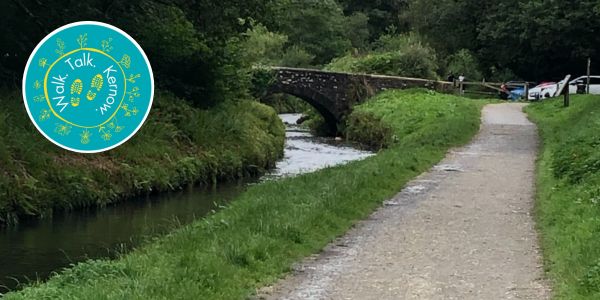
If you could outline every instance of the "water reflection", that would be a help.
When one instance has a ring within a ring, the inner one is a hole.
[[[195,187],[180,191],[136,199],[104,208],[82,210],[61,214],[48,219],[25,222],[16,227],[0,229],[0,294],[16,287],[18,282],[27,282],[31,279],[45,279],[52,272],[88,258],[113,257],[117,251],[125,251],[147,237],[166,232],[170,228],[179,224],[186,224],[205,215],[217,207],[230,201],[246,189],[247,181],[233,184],[222,184],[213,189]],[[279,162],[274,170],[264,177],[269,180],[284,176],[291,176],[314,171],[321,168],[368,157],[371,153],[354,149],[330,138],[316,138],[307,131],[295,125],[288,125],[285,158]],[[295,124],[300,115],[281,115],[283,121],[290,124]]]
[[[245,186],[242,182],[238,184],[225,184],[213,189],[200,188],[196,187],[177,192],[152,196],[124,202],[110,207],[86,210],[60,214],[49,219],[25,222],[17,227],[0,230],[0,286],[0,292],[14,288],[18,282],[27,282],[27,279],[46,278],[53,271],[58,270],[72,263],[90,258],[111,257],[119,250],[124,250],[140,242],[143,238],[161,233],[178,224],[185,224],[210,212],[217,205],[226,203],[242,192]]]

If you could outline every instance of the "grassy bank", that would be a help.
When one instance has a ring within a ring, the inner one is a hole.
[[[197,110],[169,94],[157,93],[155,103],[147,122],[137,135],[121,147],[103,154],[81,155],[62,150],[43,138],[33,126],[24,109],[20,92],[1,92],[0,97],[0,223],[13,223],[23,216],[41,216],[51,214],[54,209],[68,209],[87,206],[104,205],[143,193],[175,189],[188,183],[199,182],[213,183],[220,178],[233,178],[256,172],[273,164],[282,153],[284,140],[284,128],[274,111],[265,105],[250,101],[225,103],[208,110]]]
[[[536,214],[544,255],[546,269],[554,284],[554,290],[557,299],[600,299],[600,152],[598,148],[600,141],[600,96],[573,96],[570,108],[563,108],[562,100],[553,100],[529,106],[527,110],[530,116],[538,125],[543,141],[543,148],[538,161],[537,203]]]
[[[348,119],[346,134],[349,139],[374,149],[403,146],[408,147],[416,147],[431,146],[445,148],[450,141],[461,141],[472,133],[469,128],[465,134],[465,122],[470,120],[462,120],[461,118],[469,117],[467,109],[472,109],[473,105],[481,105],[485,102],[467,102],[470,106],[466,105],[464,99],[452,95],[435,93],[430,91],[416,89],[405,91],[393,91],[381,94],[374,101],[370,101],[357,107]]]
[[[175,231],[113,261],[98,260],[81,263],[58,274],[45,283],[37,284],[18,292],[6,295],[6,299],[33,299],[56,298],[79,299],[243,299],[254,292],[256,288],[274,282],[298,260],[321,249],[334,238],[341,235],[359,220],[364,219],[386,199],[398,192],[407,181],[424,171],[443,157],[448,148],[468,141],[478,131],[480,105],[473,101],[421,91],[391,92],[382,94],[356,111],[369,110],[394,129],[395,137],[388,149],[371,158],[297,177],[257,185],[250,188],[228,207],[210,216]]]

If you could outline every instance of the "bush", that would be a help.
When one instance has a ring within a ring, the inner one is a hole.
[[[251,70],[251,80],[252,84],[250,90],[252,95],[257,98],[263,98],[267,96],[269,92],[269,88],[275,83],[276,79],[276,72],[272,69],[261,67],[257,67]]]
[[[480,71],[480,67],[478,62],[475,56],[468,50],[462,49],[448,58],[447,73],[452,73],[456,75],[454,76],[459,76],[460,74],[464,74],[468,81],[479,81],[483,79],[483,77]]]
[[[375,42],[373,42],[372,48],[374,52],[381,53],[398,50],[405,49],[413,45],[423,46],[422,39],[420,36],[415,33],[411,33],[399,35],[397,34],[389,33],[380,36]]]
[[[328,70],[346,72],[375,74],[395,76],[411,77],[431,79],[437,79],[438,77],[435,71],[437,67],[435,60],[431,57],[426,49],[416,47],[412,47],[402,52],[398,51],[382,53],[377,53],[359,57],[347,56],[335,60],[325,68]]]
[[[395,36],[385,35],[378,40],[375,44],[375,52],[365,55],[347,55],[333,60],[330,64],[326,66],[326,70],[346,72],[364,73],[421,78],[434,79],[438,78],[436,71],[438,68],[437,59],[434,50],[423,44],[414,36]]]
[[[266,27],[261,24],[253,24],[251,28],[244,33],[244,38],[241,47],[244,49],[243,54],[248,62],[255,65],[279,65],[280,61],[283,56],[283,49],[288,39],[286,35],[270,32]]]
[[[283,57],[279,61],[279,66],[290,67],[308,68],[312,66],[312,62],[316,56],[311,54],[304,49],[296,45],[292,45],[292,46],[285,50]]]
[[[337,128],[332,128],[316,110],[312,109],[308,112],[309,118],[305,123],[305,124],[315,136],[336,136],[338,132],[337,133]]]
[[[333,59],[329,64],[324,67],[324,70],[330,71],[345,72],[360,72],[358,66],[357,67],[358,61],[363,57],[355,55],[348,54],[343,56]]]
[[[351,114],[347,121],[346,136],[348,140],[357,142],[365,146],[369,149],[378,150],[389,147],[392,143],[394,138],[393,135],[393,129],[388,125],[382,122],[381,118],[372,113],[358,111]]]

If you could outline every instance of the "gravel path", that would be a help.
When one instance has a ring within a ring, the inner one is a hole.
[[[495,104],[484,107],[481,131],[469,145],[450,152],[444,160],[430,171],[410,182],[405,189],[346,235],[330,245],[321,253],[300,263],[291,275],[274,286],[259,291],[259,298],[275,299],[547,299],[551,296],[548,284],[544,281],[534,222],[531,215],[534,191],[534,164],[537,148],[537,135],[535,126],[526,119],[521,104]]]

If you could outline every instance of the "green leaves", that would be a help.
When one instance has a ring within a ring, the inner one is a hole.
[[[375,50],[373,53],[365,55],[347,55],[343,57],[335,59],[325,68],[329,70],[360,73],[364,73],[411,77],[434,79],[438,77],[436,73],[438,68],[437,59],[434,50],[422,43],[416,35],[384,35],[374,44]]]
[[[334,0],[290,0],[286,1],[277,1],[274,5],[274,12],[278,17],[272,29],[283,33],[289,37],[289,46],[295,46],[306,51],[310,55],[314,56],[313,65],[319,65],[326,64],[334,58],[342,55],[354,47],[362,47],[366,46],[367,30],[367,23],[364,15],[344,16],[341,6]]]
[[[492,1],[449,1],[418,0],[413,2],[410,8],[409,18],[414,30],[424,35],[434,48],[443,55],[456,53],[462,49],[468,49],[480,63],[482,67],[483,75],[489,78],[493,72],[508,72],[502,70],[513,70],[518,77],[530,80],[549,80],[561,78],[566,74],[583,74],[585,70],[585,62],[588,56],[600,59],[597,47],[600,42],[600,36],[594,33],[600,31],[600,26],[597,1],[520,1],[514,0]]]
[[[458,77],[461,73],[465,75],[468,81],[479,81],[483,79],[483,77],[480,71],[480,67],[476,57],[468,50],[462,49],[448,58],[447,72],[455,74]]]

